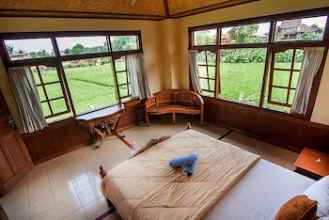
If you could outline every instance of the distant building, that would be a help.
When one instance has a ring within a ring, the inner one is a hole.
[[[294,20],[288,20],[282,21],[280,26],[279,26],[277,30],[278,38],[281,39],[287,40],[290,39],[299,39],[297,38],[305,33],[321,33],[322,31],[322,29],[316,25],[313,25],[309,26],[305,24],[303,24],[301,19],[296,19]]]

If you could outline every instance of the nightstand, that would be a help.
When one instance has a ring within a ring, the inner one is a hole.
[[[296,170],[295,171],[301,174],[305,175],[314,179],[320,179],[321,177],[329,175],[329,154],[324,153],[305,147],[300,154],[294,164],[296,166]]]

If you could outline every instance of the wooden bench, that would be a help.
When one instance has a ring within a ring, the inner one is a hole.
[[[176,114],[178,113],[182,114],[195,115],[200,115],[200,121],[202,125],[204,121],[204,102],[201,96],[193,91],[178,89],[169,89],[155,93],[153,97],[148,99],[145,103],[145,120],[148,125],[150,124],[149,115],[157,115],[172,114],[172,119],[173,123],[176,123]]]

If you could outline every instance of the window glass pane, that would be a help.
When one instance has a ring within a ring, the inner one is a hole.
[[[117,73],[117,76],[118,84],[126,84],[127,82],[127,76],[126,72],[121,72]]]
[[[139,49],[139,47],[138,36],[134,35],[128,35],[126,36],[110,36],[112,51],[120,51],[135,50]]]
[[[200,86],[202,90],[210,90],[210,87],[208,83],[208,79],[200,79]]]
[[[209,66],[208,67],[209,78],[215,79],[215,74],[216,70],[215,72],[216,68],[215,67]]]
[[[126,71],[126,64],[125,57],[123,56],[119,59],[115,59],[115,67],[116,71]]]
[[[290,70],[291,69],[291,65],[293,57],[293,51],[292,49],[288,49],[288,50],[281,52],[279,52],[275,53],[274,62],[274,68],[282,68]]]
[[[209,80],[209,90],[214,91],[215,84],[215,80]]]
[[[48,38],[40,38],[36,39],[32,39],[12,40],[5,40],[5,46],[11,60],[20,60],[36,58],[52,57],[54,56],[54,52],[52,44],[50,39]]]
[[[57,83],[53,84],[45,85],[46,91],[49,99],[57,98],[59,97],[63,97],[63,95],[60,83]]]
[[[194,31],[193,34],[193,38],[194,40],[193,45],[216,45],[217,31],[217,29],[208,29],[210,30],[206,30]]]
[[[52,115],[51,114],[49,107],[47,102],[41,104],[44,116],[45,117]]]
[[[41,87],[43,86],[37,86],[38,93],[40,101],[42,101],[46,100],[46,99],[43,88]]]
[[[57,69],[56,67],[53,67],[41,65],[39,67],[38,65],[39,71],[40,71],[43,82],[43,83],[58,82],[59,80]]]
[[[60,52],[61,55],[65,55],[84,54],[90,54],[106,52],[108,51],[107,41],[105,36],[88,36],[84,37],[58,37],[56,38]]]
[[[296,72],[293,72],[291,86],[291,88],[296,88],[297,86],[298,81],[299,79],[300,71]]]
[[[57,100],[51,101],[50,104],[52,108],[54,114],[59,113],[66,111],[66,104],[64,99],[59,99]]]
[[[270,23],[257,23],[259,24],[254,24],[237,26],[222,28],[221,39],[221,44],[234,44],[255,43],[263,43],[267,42],[269,37]]]
[[[287,99],[288,91],[288,89],[276,88],[272,88],[272,96],[271,101],[280,103],[285,104]]]
[[[234,101],[252,105],[258,105],[260,101],[261,86],[262,84],[265,64],[266,54],[267,49],[263,48],[255,48],[251,49],[221,49],[220,76],[220,86],[221,90],[219,95],[221,98]]]
[[[290,71],[281,71],[275,70],[273,73],[273,85],[278,86],[288,87],[290,75]]]
[[[198,66],[199,77],[207,77],[207,66]]]
[[[106,62],[104,62],[104,58],[96,58],[92,59],[88,59],[69,61],[63,62],[64,70],[66,76],[76,112],[79,114],[92,111],[94,110],[112,105],[118,102],[116,94],[112,64],[110,60],[112,58],[107,58]]]
[[[278,21],[276,25],[275,36],[275,41],[296,41],[303,40],[310,41],[319,40],[323,40],[324,33],[326,22],[327,16],[319,16],[321,17],[301,18],[297,19],[287,20]]]
[[[295,95],[296,91],[294,90],[290,90],[289,103],[289,105],[292,105]]]
[[[128,86],[126,85],[122,85],[120,86],[119,87],[120,93],[120,97],[124,97],[129,95],[128,90]]]
[[[297,70],[301,70],[302,65],[304,57],[304,50],[298,49],[296,51],[296,55],[294,65],[294,69]]]
[[[30,67],[31,73],[32,71],[33,78],[36,84],[40,84],[41,83],[38,72],[36,68],[37,67]]]

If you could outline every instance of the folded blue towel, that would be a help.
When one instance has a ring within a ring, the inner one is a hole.
[[[173,159],[169,161],[169,165],[174,168],[183,168],[183,171],[189,176],[193,175],[194,170],[197,159],[197,155],[195,153],[191,153],[193,154],[187,156],[181,157],[174,159]]]

